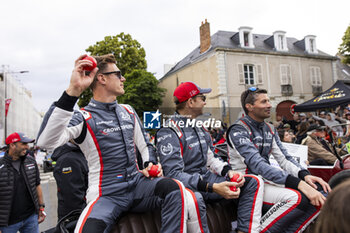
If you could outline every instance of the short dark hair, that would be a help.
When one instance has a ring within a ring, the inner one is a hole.
[[[92,56],[96,59],[97,63],[97,66],[99,70],[98,71],[95,76],[93,81],[90,86],[90,87],[92,90],[94,89],[96,85],[97,79],[98,74],[102,73],[106,71],[106,67],[111,63],[116,64],[117,62],[113,54],[106,54],[108,55],[96,56]]]
[[[256,100],[256,95],[261,94],[267,94],[267,91],[264,89],[262,89],[256,88],[254,91],[249,88],[250,89],[245,90],[241,95],[241,104],[243,108],[245,113],[248,114],[248,109],[244,106],[248,103],[253,105]]]

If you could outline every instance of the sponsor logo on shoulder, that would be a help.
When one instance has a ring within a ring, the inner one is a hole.
[[[195,137],[193,135],[188,137],[184,140],[188,141],[192,139],[193,138]]]
[[[64,167],[63,169],[62,167],[62,172],[63,174],[67,174],[72,172],[72,168],[70,167]]]
[[[96,123],[96,125],[105,124],[110,124],[114,121],[112,120],[108,121],[101,121]]]
[[[131,120],[131,119],[130,115],[125,113],[126,112],[120,112],[121,118],[124,120]]]
[[[28,170],[36,168],[35,167],[35,165],[33,164],[27,164],[26,166]]]
[[[171,138],[173,136],[170,134],[166,134],[168,135],[164,135],[158,138],[157,141],[160,142],[168,138]]]

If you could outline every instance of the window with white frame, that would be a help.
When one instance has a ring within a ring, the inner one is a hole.
[[[244,78],[245,84],[252,85],[254,85],[255,84],[254,79],[254,66],[252,65],[245,64],[244,67]]]
[[[317,54],[318,53],[316,45],[316,36],[311,35],[307,35],[309,36],[306,36],[304,40],[305,42],[305,48],[306,52],[313,54]]]
[[[253,38],[252,31],[251,33],[252,29],[251,27],[240,27],[239,30],[239,35],[240,45],[241,47],[250,48],[254,48]]]
[[[275,31],[273,34],[275,49],[278,51],[288,51],[287,40],[285,34],[287,32],[281,31]]]
[[[262,65],[260,64],[255,65],[251,64],[238,64],[239,82],[240,84],[251,85],[262,84],[263,82]]]
[[[313,54],[314,53],[316,52],[315,45],[315,39],[311,38],[310,39],[310,50]]]
[[[280,67],[280,73],[281,85],[291,85],[292,83],[291,69],[290,65],[286,64],[281,64]]]
[[[322,86],[322,81],[320,67],[310,67],[310,73],[311,85],[314,86]]]

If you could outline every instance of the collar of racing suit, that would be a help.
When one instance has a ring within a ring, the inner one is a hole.
[[[92,98],[88,105],[91,107],[104,110],[111,110],[115,109],[118,103],[117,104],[117,100],[114,101],[110,103],[105,103],[97,101],[93,99]]]
[[[250,125],[255,127],[261,129],[264,127],[265,123],[264,121],[262,122],[254,121],[256,120],[252,119],[249,115],[247,115],[244,117],[244,121],[245,121]]]

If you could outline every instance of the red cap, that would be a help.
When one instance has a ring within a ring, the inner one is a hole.
[[[12,143],[19,142],[27,143],[31,143],[35,141],[34,139],[31,139],[27,137],[24,133],[16,132],[11,134],[6,138],[5,143],[8,145]]]
[[[199,87],[199,86],[192,82],[183,82],[185,83],[181,83],[175,90],[173,96],[177,97],[178,103],[181,103],[201,93],[202,94],[210,93],[212,89],[210,88],[205,88],[203,89]]]

